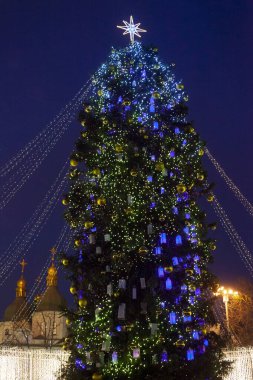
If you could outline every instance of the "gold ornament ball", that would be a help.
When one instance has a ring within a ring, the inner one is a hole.
[[[75,287],[73,286],[71,286],[70,289],[70,293],[72,294],[76,294],[77,291]]]
[[[86,113],[90,113],[92,109],[93,108],[89,105],[90,106],[86,106],[85,105],[84,110]]]
[[[155,99],[159,99],[160,97],[160,93],[158,92],[154,92],[152,95],[153,98]]]
[[[213,194],[209,194],[207,197],[208,202],[213,202],[214,198]]]
[[[104,198],[98,198],[97,200],[97,204],[100,206],[102,206],[106,205],[106,199]]]
[[[178,90],[183,90],[184,89],[184,85],[182,84],[177,84],[176,87]]]
[[[169,273],[173,271],[173,267],[171,266],[167,267],[165,267],[164,270]]]
[[[76,247],[80,247],[81,246],[81,242],[78,238],[77,241],[76,239],[74,243]]]
[[[99,95],[97,96],[102,96],[103,94],[103,90],[99,89],[101,90],[98,90],[97,94]]]
[[[177,188],[176,186],[178,193],[184,193],[186,190],[186,186],[182,184],[178,184],[180,185],[177,185]]]
[[[84,130],[81,134],[82,137],[85,138],[87,137],[87,132],[85,131]]]
[[[67,318],[66,320],[66,324],[68,327],[71,323],[71,320]]]
[[[88,228],[92,228],[94,224],[93,222],[87,221],[84,223],[84,227],[88,229]]]
[[[70,166],[75,167],[78,165],[78,161],[74,159],[71,159],[70,162]]]
[[[115,146],[115,150],[118,154],[119,153],[123,152],[123,148],[122,145],[118,144]]]
[[[81,123],[82,126],[84,127],[86,124],[85,120],[82,120]]]
[[[197,179],[201,181],[205,180],[204,179],[204,175],[202,174],[197,174]]]
[[[68,205],[68,203],[69,203],[67,198],[63,198],[62,201],[63,206],[64,205]]]
[[[78,303],[81,308],[88,306],[87,305],[87,301],[84,297],[83,299],[79,299]]]
[[[67,266],[69,262],[68,259],[64,258],[63,260],[62,258],[62,264],[65,266]]]
[[[130,173],[132,175],[130,176],[136,177],[138,174],[137,170],[133,169],[132,169]]]
[[[176,341],[175,345],[178,347],[184,347],[185,345],[184,341],[183,340],[180,340]]]
[[[125,106],[129,106],[131,103],[132,102],[128,99],[126,99],[121,103]]]
[[[155,170],[159,171],[163,171],[165,166],[164,167],[164,163],[162,162],[157,162],[155,166]]]
[[[100,169],[98,168],[96,168],[92,170],[92,174],[98,176],[100,175]]]
[[[211,244],[210,245],[211,250],[216,250],[216,245],[213,243]]]
[[[139,253],[139,254],[143,255],[149,252],[148,251],[148,250],[145,246],[141,246],[138,251]]]
[[[203,156],[204,154],[204,149],[200,149],[198,152],[199,157],[200,156]]]
[[[103,378],[103,376],[102,375],[98,373],[94,373],[92,376],[92,380],[102,380]]]
[[[186,269],[185,272],[186,274],[191,275],[193,274],[193,270],[191,269]]]

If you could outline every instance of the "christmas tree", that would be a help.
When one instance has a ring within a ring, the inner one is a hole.
[[[208,269],[216,242],[209,237],[208,230],[214,228],[214,223],[207,224],[205,214],[198,205],[199,198],[204,196],[211,202],[212,196],[207,186],[207,175],[201,163],[204,152],[204,145],[195,129],[187,119],[187,96],[181,81],[177,81],[173,72],[173,65],[165,65],[158,57],[157,48],[147,48],[132,39],[141,30],[130,30],[131,45],[119,50],[113,48],[107,60],[94,75],[92,91],[79,116],[82,130],[70,162],[70,189],[62,201],[66,206],[65,217],[74,232],[74,250],[70,255],[63,254],[62,262],[66,268],[71,284],[70,290],[75,299],[76,309],[68,311],[67,320],[70,331],[67,347],[72,351],[64,377],[68,379],[221,379],[226,366],[223,362],[219,339],[214,333],[208,332],[208,325],[213,323],[210,295],[214,280]]]

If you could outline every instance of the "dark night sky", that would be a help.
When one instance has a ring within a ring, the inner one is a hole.
[[[154,44],[159,47],[160,57],[167,63],[175,62],[177,76],[183,80],[190,97],[190,114],[203,139],[208,142],[208,147],[249,200],[253,202],[252,146],[253,130],[252,126],[253,114],[252,100],[253,78],[252,72],[253,62],[252,42],[253,32],[252,14],[253,4],[251,0],[130,0],[126,1],[70,0],[0,0],[0,159],[3,164],[42,129],[74,95],[107,56],[112,46],[124,46],[128,41],[115,26],[129,19],[130,13],[148,32],[142,38],[144,44]],[[74,123],[67,134],[60,142],[37,173],[2,213],[0,223],[0,251],[4,251],[16,235],[50,186],[72,148],[75,139],[79,133],[79,123]],[[30,287],[47,257],[49,248],[54,244],[62,225],[62,207],[59,207],[27,256],[28,264],[26,277]],[[207,162],[211,180],[216,182],[216,193],[248,247],[253,251],[252,231],[253,221]],[[216,236],[219,240],[214,269],[223,282],[232,284],[236,277],[248,274],[220,226]],[[20,273],[17,269],[2,288],[0,303],[0,314],[15,295],[15,282]],[[61,279],[61,287],[66,290],[67,286]],[[215,219],[211,211],[210,220]]]

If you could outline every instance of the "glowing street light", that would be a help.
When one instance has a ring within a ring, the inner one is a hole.
[[[228,308],[228,303],[231,298],[235,298],[239,296],[239,295],[238,291],[235,291],[232,289],[231,288],[227,289],[223,286],[222,286],[217,289],[217,292],[214,293],[215,296],[223,296],[223,301],[225,305],[226,319],[227,328],[230,333],[229,315]]]

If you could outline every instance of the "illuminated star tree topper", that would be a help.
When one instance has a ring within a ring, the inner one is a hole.
[[[146,30],[139,28],[140,24],[141,23],[134,24],[133,17],[134,16],[130,16],[130,20],[129,24],[128,22],[123,20],[124,25],[120,26],[118,26],[116,27],[124,30],[126,31],[122,34],[124,35],[129,34],[131,43],[134,43],[134,37],[135,35],[139,37],[141,37],[140,33],[146,32]]]

